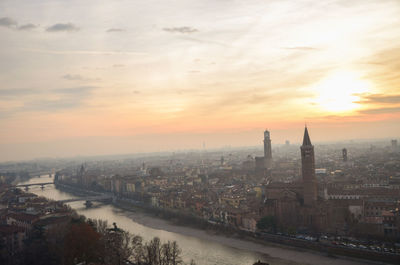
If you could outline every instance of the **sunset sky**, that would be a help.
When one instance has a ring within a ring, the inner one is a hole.
[[[281,144],[287,139],[294,143],[301,141],[304,123],[308,124],[312,142],[370,138],[400,138],[400,0],[287,1],[245,0],[145,0],[0,0],[0,161],[41,157],[128,153],[196,148],[200,149],[205,141],[207,147],[261,145],[264,128],[271,130],[272,144]]]

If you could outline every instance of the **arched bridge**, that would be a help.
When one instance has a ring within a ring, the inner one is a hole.
[[[47,182],[43,183],[38,183],[24,184],[20,184],[14,186],[16,187],[23,187],[38,186],[43,186],[47,185],[54,184],[54,182]]]
[[[111,195],[98,195],[96,196],[81,197],[77,198],[63,200],[59,200],[59,202],[66,203],[74,202],[79,201],[87,201],[85,202],[98,201],[109,200],[113,198]]]
[[[19,184],[12,187],[18,188],[22,188],[23,187],[27,192],[29,189],[29,187],[34,186],[39,186],[43,189],[45,185],[50,185],[55,183],[53,182],[42,182],[44,183],[39,183],[23,184]]]

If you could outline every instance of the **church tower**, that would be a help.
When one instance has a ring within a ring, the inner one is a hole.
[[[267,168],[271,168],[272,164],[272,154],[271,143],[270,132],[267,130],[265,130],[264,133],[264,157],[266,165]]]
[[[347,155],[347,149],[345,148],[343,148],[342,151],[343,162],[347,162],[348,158]]]
[[[305,206],[313,206],[317,199],[317,183],[315,173],[315,169],[314,148],[311,143],[307,127],[306,126],[303,139],[303,143],[301,147],[302,169],[303,188],[304,202]]]

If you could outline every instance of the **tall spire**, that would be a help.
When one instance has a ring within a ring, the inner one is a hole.
[[[303,146],[310,146],[312,145],[311,142],[308,131],[307,126],[305,126],[305,128],[303,140]]]
[[[315,165],[314,148],[311,143],[307,127],[305,127],[303,142],[303,145],[299,148],[301,149],[302,171],[303,185],[304,205],[308,206],[312,206],[315,202],[317,200],[318,194],[317,182],[315,174]]]

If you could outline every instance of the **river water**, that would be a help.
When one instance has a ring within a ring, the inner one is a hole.
[[[182,227],[174,225],[167,221],[152,217],[140,212],[126,211],[110,205],[95,203],[93,208],[87,208],[83,205],[83,201],[69,203],[69,205],[80,214],[84,215],[88,218],[107,220],[109,224],[116,222],[118,226],[134,234],[141,235],[146,241],[158,236],[162,242],[171,241],[176,241],[182,250],[182,256],[184,261],[188,263],[192,259],[199,265],[250,265],[259,260],[267,262],[271,265],[301,264],[330,265],[356,265],[365,264],[365,262],[354,261],[345,259],[328,257],[318,253],[295,249],[272,246],[266,246],[225,236],[213,235],[201,230],[187,227]],[[48,185],[42,190],[39,186],[34,186],[28,191],[44,197],[56,200],[62,200],[74,198],[77,196],[55,189],[54,185]],[[20,184],[50,182],[54,180],[48,176],[40,176]]]

